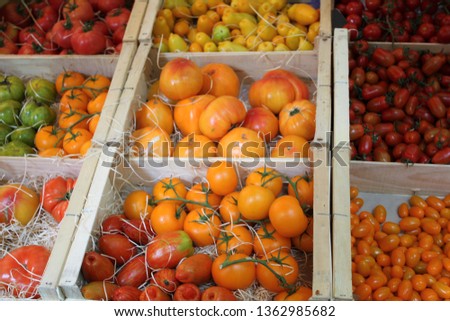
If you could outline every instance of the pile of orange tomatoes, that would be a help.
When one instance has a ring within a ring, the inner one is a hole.
[[[181,157],[197,157],[204,158],[217,156],[233,158],[248,157],[309,157],[309,143],[315,136],[316,106],[311,101],[308,87],[304,81],[288,70],[279,69],[266,72],[263,77],[253,82],[248,91],[248,103],[251,108],[247,108],[244,100],[240,98],[241,92],[241,80],[230,66],[220,63],[210,63],[200,67],[193,61],[183,58],[176,58],[167,63],[163,68],[159,79],[149,90],[148,101],[140,106],[136,112],[136,129],[132,134],[134,145],[132,149],[134,154],[164,157],[172,156]],[[174,147],[171,135],[175,129],[182,135]]]

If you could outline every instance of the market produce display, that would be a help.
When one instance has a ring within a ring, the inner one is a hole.
[[[251,83],[245,94],[241,90],[241,81],[234,70],[226,64],[218,63],[209,63],[201,67],[192,61],[184,58],[176,58],[167,63],[162,69],[159,80],[150,87],[148,94],[148,101],[140,106],[135,113],[135,130],[131,136],[133,145],[130,150],[135,155],[190,157],[266,157],[264,156],[307,158],[309,154],[309,142],[314,138],[316,126],[316,106],[310,99],[311,95],[305,82],[290,71],[279,69],[266,72],[262,77]]]
[[[239,177],[230,163],[220,162],[208,168],[205,178],[200,182],[186,182],[174,177],[167,177],[156,181],[151,190],[138,188],[124,194],[120,214],[110,214],[102,221],[96,245],[84,255],[81,272],[85,281],[81,292],[86,299],[99,300],[256,300],[306,300],[313,294],[305,279],[304,263],[306,253],[312,253],[313,236],[312,231],[313,179],[308,176],[287,177],[270,168],[258,168],[249,173],[242,188],[238,189]]]
[[[74,71],[65,71],[58,75],[54,82],[40,77],[35,77],[25,80],[13,75],[0,75],[0,156],[20,156],[37,153],[39,156],[46,157],[70,155],[75,156],[84,156],[91,145],[91,140],[97,126],[111,80],[107,77],[99,74],[87,76]]]
[[[1,20],[0,25],[0,54],[37,55],[59,55],[78,54],[82,55],[113,54],[121,53],[122,41],[131,12],[134,1],[118,0],[97,1],[85,0],[54,0],[50,1],[32,0],[26,1],[10,1],[1,8],[0,13]]]
[[[385,49],[370,45],[364,40],[358,40],[351,45],[349,61],[349,77],[350,103],[349,107],[350,127],[350,138],[352,150],[352,159],[388,162],[450,164],[450,133],[448,129],[450,120],[450,55],[443,53],[433,53],[417,50],[402,46],[394,49]]]
[[[38,299],[40,296],[37,290],[48,261],[51,249],[55,241],[58,230],[58,224],[64,216],[75,182],[74,178],[67,178],[60,175],[49,179],[37,178],[26,178],[27,183],[8,182],[0,184],[0,228],[1,232],[0,241],[1,245],[0,258],[0,298],[19,298]]]
[[[314,40],[319,33],[320,27],[320,11],[307,3],[289,3],[285,0],[206,0],[166,0],[157,14],[152,32],[154,45],[162,52],[206,52],[281,51],[314,50]]]
[[[407,202],[398,204],[397,217],[391,221],[387,219],[388,214],[384,205],[379,205],[370,210],[361,210],[365,201],[360,197],[357,187],[352,187],[350,191],[351,199],[351,230],[352,276],[353,292],[356,300],[422,300],[427,301],[446,300],[450,299],[450,193],[444,197],[429,196],[423,197],[412,195]]]
[[[448,44],[450,41],[450,4],[445,0],[368,0],[364,1],[358,0],[340,0],[336,1],[336,7],[345,17],[347,22],[343,27],[349,29],[351,40],[363,39],[369,41],[436,43]]]

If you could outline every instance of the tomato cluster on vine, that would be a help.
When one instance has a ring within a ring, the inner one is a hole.
[[[352,40],[363,39],[370,41],[420,42],[441,43],[450,43],[450,22],[449,5],[448,1],[420,0],[368,0],[364,1],[356,0],[341,0],[337,2],[336,7],[346,18],[346,23],[343,27],[351,30],[350,34]]]
[[[394,161],[412,163],[450,164],[450,134],[449,130],[450,120],[450,58],[449,54],[424,52],[401,47],[390,50],[372,47],[364,40],[358,40],[351,47],[349,61],[349,81],[350,99],[349,106],[350,128],[350,138],[352,150],[352,159],[382,161],[387,162]]]
[[[134,1],[120,0],[107,0],[103,1],[93,0],[28,0],[26,1],[11,1],[3,6],[0,11],[0,50],[0,54],[14,54],[27,55],[40,54],[44,55],[67,54],[80,54],[87,55],[111,53],[120,53],[123,39]]]

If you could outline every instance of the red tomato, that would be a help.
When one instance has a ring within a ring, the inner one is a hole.
[[[70,17],[68,19],[59,21],[54,24],[49,34],[50,40],[54,42],[59,46],[64,49],[68,49],[72,48],[71,39],[73,34],[75,30],[82,26],[81,22],[78,20],[71,20]]]
[[[58,20],[58,12],[50,6],[46,6],[46,7],[37,10],[35,13],[34,17],[36,26],[41,30],[45,32],[48,32]]]
[[[101,232],[102,234],[109,233],[117,233],[122,231],[122,221],[127,218],[122,214],[117,214],[119,215],[111,215],[102,222],[101,227]]]
[[[19,42],[22,44],[35,42],[42,43],[45,41],[45,37],[44,33],[35,26],[28,26],[30,27],[23,28],[19,33]]]
[[[161,268],[173,268],[177,266],[180,261],[184,258],[192,255],[194,250],[192,241],[186,232],[179,230],[181,231],[167,232],[156,236],[153,240],[147,247],[146,253],[145,255],[148,266],[154,269]]]
[[[278,134],[279,125],[278,123],[278,119],[269,109],[261,107],[257,107],[249,110],[246,114],[244,122],[242,126],[246,128],[252,129],[260,134],[261,138],[264,138],[266,142],[269,142],[275,138]]]
[[[173,298],[174,301],[200,301],[202,296],[201,292],[197,285],[190,283],[186,283],[179,285],[175,291]]]
[[[365,134],[360,140],[358,147],[358,151],[359,155],[367,155],[371,153],[372,151],[373,145],[373,141],[371,135],[367,134]]]
[[[131,286],[122,286],[115,289],[112,294],[112,300],[115,301],[138,301],[140,300],[140,296],[142,293],[142,291],[135,287]]]
[[[116,8],[124,7],[126,3],[126,1],[124,0],[98,0],[97,5],[99,10],[103,12],[104,13],[106,13]]]
[[[122,235],[118,234],[107,234],[100,237],[98,243],[99,249],[105,254],[115,259],[117,264],[122,264],[128,261],[132,257],[136,254],[137,250],[135,246],[130,242],[128,238]]]
[[[382,96],[386,94],[387,90],[383,85],[377,84],[372,85],[363,87],[362,92],[362,98],[365,100],[370,100],[374,98]]]
[[[84,22],[86,21],[93,20],[95,16],[95,14],[91,5],[88,1],[82,0],[68,0],[65,4],[63,8],[63,16],[69,15],[69,17],[73,20],[79,20]]]
[[[439,96],[435,95],[431,97],[427,100],[427,105],[432,114],[437,118],[443,118],[445,117],[447,112],[447,108],[446,107],[442,101]]]
[[[421,151],[418,145],[416,144],[408,144],[402,154],[402,160],[403,162],[412,163],[417,163],[421,154]]]
[[[380,40],[382,33],[382,31],[380,27],[377,23],[370,23],[364,27],[362,31],[364,39],[368,40],[369,41],[376,41]]]
[[[119,7],[108,12],[105,18],[105,21],[109,29],[113,32],[114,32],[120,27],[127,24],[128,21],[131,13],[128,9]]]
[[[121,223],[121,229],[129,238],[131,240],[136,243],[141,245],[145,245],[149,243],[154,233],[150,225],[150,219],[139,219],[121,220],[120,225]]]
[[[139,255],[128,262],[122,267],[116,276],[117,285],[118,284],[122,286],[126,285],[138,287],[145,283],[149,279],[150,271],[145,262],[145,255]]]
[[[388,67],[394,64],[395,62],[395,58],[393,54],[388,50],[379,47],[375,49],[373,53],[372,58],[377,64],[384,67]]]
[[[60,176],[51,179],[44,184],[43,189],[41,196],[41,200],[43,208],[52,215],[55,220],[59,223],[63,218],[69,203],[70,198],[76,182],[76,180],[69,178],[66,179]]]
[[[107,38],[102,33],[98,31],[92,30],[92,27],[82,27],[75,30],[72,36],[71,40],[71,44],[73,49],[76,54],[90,55],[99,54],[104,52],[107,46]]]
[[[84,279],[88,282],[109,280],[114,276],[115,270],[114,266],[110,259],[96,252],[92,251],[86,253],[83,259],[81,269]]]
[[[46,267],[51,252],[44,247],[35,245],[26,246],[20,247],[7,253],[0,261],[0,289],[11,289],[13,296],[24,298],[38,298],[40,297],[37,291],[42,276]]]
[[[174,292],[180,283],[177,279],[176,280],[175,273],[176,273],[174,269],[161,269],[153,273],[152,278],[152,284],[153,282],[162,289],[167,292]]]
[[[183,283],[191,283],[199,285],[209,282],[211,278],[212,260],[208,255],[200,253],[191,256],[182,261],[176,268],[176,279]]]
[[[5,20],[19,27],[23,28],[29,25],[31,21],[31,18],[23,3],[22,2],[18,2],[12,1],[14,2],[9,2],[4,5],[1,9],[0,14]]]
[[[204,301],[236,301],[237,299],[233,293],[229,290],[223,287],[217,286],[213,286],[208,288],[202,293],[201,300]]]
[[[431,161],[432,163],[437,164],[450,164],[450,147],[445,147],[445,148],[437,152],[433,157]]]

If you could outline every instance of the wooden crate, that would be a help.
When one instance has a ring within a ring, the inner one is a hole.
[[[358,187],[365,202],[364,209],[371,210],[377,204],[383,204],[391,215],[387,219],[394,221],[400,220],[396,217],[397,207],[411,195],[443,195],[450,192],[450,168],[446,165],[386,163],[362,161],[351,161],[350,156],[349,119],[348,114],[349,102],[348,79],[349,75],[348,66],[348,35],[346,29],[335,29],[333,46],[334,58],[334,95],[333,136],[332,185],[333,277],[333,299],[340,300],[353,300],[352,288],[350,236],[350,185]],[[433,52],[441,52],[443,47],[439,45],[424,45],[420,44],[412,46],[401,44],[380,43],[376,42],[370,45],[388,49],[400,46],[421,50],[429,50]],[[446,51],[450,50],[447,45]]]
[[[136,43],[124,43],[121,55],[113,56],[105,55],[93,56],[72,56],[68,57],[60,56],[34,56],[30,57],[8,56],[0,56],[0,72],[26,78],[36,76],[43,77],[49,80],[54,81],[59,73],[68,70],[74,70],[88,75],[98,73],[113,78],[96,132],[93,138],[93,146],[86,157],[78,161],[80,169],[79,181],[73,193],[73,199],[67,210],[69,219],[63,221],[60,228],[63,232],[58,238],[48,264],[47,271],[44,275],[40,290],[41,296],[45,299],[59,299],[56,288],[61,270],[70,244],[71,238],[88,193],[100,153],[100,147],[106,140],[108,130],[113,118],[122,90],[123,85],[128,74],[128,67],[131,63],[136,47]],[[38,172],[58,170],[58,164],[63,164],[67,160],[58,158],[42,159],[33,155],[26,157],[0,157],[0,161],[13,169],[16,165],[19,171],[23,162]],[[51,164],[56,164],[53,168]]]
[[[129,69],[136,51],[137,47],[136,43],[131,42],[123,44],[122,50],[120,55],[108,55],[86,56],[81,55],[65,56],[22,56],[0,55],[0,72],[21,77],[28,78],[35,76],[39,77],[43,77],[51,81],[55,80],[58,74],[64,71],[73,70],[88,75],[99,73],[111,78],[111,83],[102,113],[95,133],[93,139],[93,143],[102,144],[106,141],[108,131],[118,105],[124,84],[127,78]]]
[[[142,26],[138,38],[139,42],[152,42],[152,31],[156,16],[158,11],[162,6],[165,0],[149,0],[149,2],[145,15],[143,19]],[[320,30],[319,35],[322,37],[331,37],[332,27],[331,15],[334,5],[332,5],[332,1],[322,0],[320,3]],[[306,3],[310,3],[314,1],[308,0],[287,0],[291,3],[301,2]]]
[[[135,0],[127,26],[125,32],[124,36],[122,41],[126,43],[127,42],[132,42],[137,44],[141,29],[141,25],[143,24],[144,17],[147,11],[147,7],[150,1],[151,0]]]
[[[51,267],[53,261],[61,259],[65,260],[65,255],[59,255],[58,253],[64,246],[63,240],[72,236],[73,232],[73,227],[70,208],[73,208],[77,201],[80,201],[79,195],[83,190],[84,176],[82,172],[82,167],[83,161],[79,159],[69,159],[35,158],[36,159],[11,157],[11,158],[2,157],[0,160],[0,181],[2,184],[7,182],[22,183],[32,188],[35,184],[40,186],[48,179],[58,176],[76,178],[80,178],[73,192],[72,197],[67,214],[67,218],[62,221],[59,226],[49,224],[49,227],[53,229],[50,234],[57,234],[52,250],[50,259],[42,280],[52,278],[58,279],[59,272]],[[42,298],[46,298],[46,292],[39,289]],[[39,245],[49,246],[51,244],[43,243],[36,239]],[[3,250],[5,250],[3,242],[0,246],[3,255]],[[39,215],[46,215],[42,209]],[[31,243],[26,244],[22,241],[21,245],[32,245]],[[51,288],[45,288],[45,290],[51,292]],[[53,287],[54,296],[56,299],[56,292]],[[35,192],[41,193],[40,189]],[[43,220],[40,217],[36,220]],[[49,240],[44,241],[49,243]]]
[[[205,177],[207,166],[203,163],[196,165],[191,165],[187,163],[183,166],[172,158],[166,159],[164,166],[158,167],[149,163],[144,159],[128,159],[128,162],[116,161],[123,159],[119,149],[116,154],[113,148],[107,153],[103,154],[99,162],[87,200],[62,273],[59,285],[61,291],[67,299],[83,299],[80,290],[81,285],[85,283],[80,272],[83,257],[86,251],[93,248],[93,242],[99,234],[100,224],[105,217],[121,211],[121,201],[126,193],[138,187],[144,187],[150,191],[158,179],[169,176],[177,177],[190,183],[196,177]],[[328,150],[324,148],[313,148],[314,161],[321,164],[313,169],[303,162],[291,163],[280,161],[265,163],[265,158],[249,164],[244,161],[234,163],[242,182],[248,172],[265,164],[269,167],[274,168],[285,175],[292,176],[313,171],[314,179],[318,183],[314,184],[314,244],[312,276],[313,299],[326,300],[330,298],[331,290],[331,254],[329,202],[329,169],[326,158],[328,154]]]
[[[128,131],[132,128],[135,112],[146,99],[149,84],[159,77],[161,67],[171,60],[177,57],[184,57],[190,59],[200,66],[210,63],[226,63],[235,70],[243,85],[244,89],[249,87],[251,81],[258,79],[268,70],[280,68],[290,70],[305,81],[314,97],[317,107],[316,132],[314,142],[326,146],[331,127],[331,38],[318,38],[318,50],[299,52],[284,52],[262,53],[251,52],[235,53],[166,53],[158,55],[157,51],[151,50],[151,43],[145,42],[140,44],[129,72],[120,101],[120,105],[117,110],[108,135],[108,141],[120,141],[123,137],[123,133]],[[246,97],[241,94],[241,99],[246,103]]]

